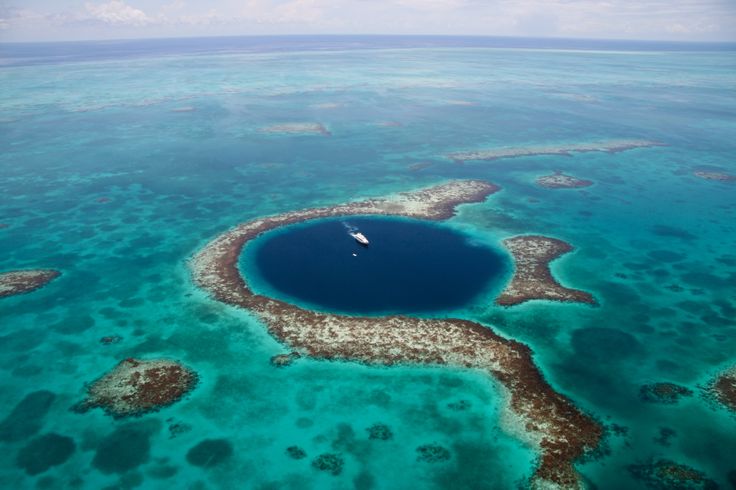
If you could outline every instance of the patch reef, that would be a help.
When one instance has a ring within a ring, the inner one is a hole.
[[[91,408],[100,407],[115,418],[139,415],[158,410],[179,400],[195,387],[198,377],[195,372],[175,361],[164,359],[143,360],[128,358],[122,361],[111,371],[103,376],[88,387],[88,397],[76,407],[77,411],[83,412]]]
[[[547,155],[560,155],[569,156],[573,153],[598,152],[614,153],[639,148],[658,146],[665,146],[661,143],[645,140],[614,140],[600,142],[556,145],[544,146],[510,147],[471,151],[463,151],[449,154],[447,157],[459,163],[466,161],[488,161],[506,158],[529,157]]]
[[[39,269],[37,270],[23,270],[0,273],[0,298],[31,292],[44,286],[60,275],[59,271],[47,269]]]
[[[588,450],[598,445],[602,432],[600,425],[576,408],[571,401],[551,388],[533,362],[531,350],[525,345],[499,336],[488,327],[467,320],[455,319],[425,319],[402,316],[374,317],[355,317],[309,311],[281,301],[255,294],[239,271],[238,261],[245,244],[265,232],[289,224],[317,218],[351,215],[390,215],[442,221],[453,216],[457,205],[481,201],[498,190],[498,186],[482,181],[458,181],[382,199],[374,199],[342,205],[295,211],[246,222],[218,236],[192,257],[190,265],[195,283],[219,301],[249,310],[263,322],[274,337],[302,355],[320,359],[353,361],[386,366],[401,364],[445,365],[482,370],[498,381],[508,393],[507,410],[519,420],[540,451],[540,459],[533,478],[534,485],[573,488],[581,486],[580,480],[573,463]]]

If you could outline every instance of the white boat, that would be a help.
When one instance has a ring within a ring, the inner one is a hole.
[[[350,235],[359,243],[366,246],[369,245],[369,241],[362,233],[358,232],[351,232]]]

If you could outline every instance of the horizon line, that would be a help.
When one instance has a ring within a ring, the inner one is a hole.
[[[370,33],[347,34],[335,33],[294,33],[290,34],[250,34],[191,36],[132,37],[114,38],[104,38],[73,40],[10,41],[4,41],[0,38],[0,45],[21,44],[62,44],[137,41],[152,41],[198,39],[257,38],[299,38],[310,37],[315,38],[324,37],[341,38],[350,37],[401,38],[447,38],[510,39],[546,41],[577,41],[623,43],[637,42],[642,43],[654,43],[684,45],[736,45],[736,39],[719,41],[709,40],[681,40],[659,39],[613,38],[566,37],[554,36],[522,36],[475,34],[402,34]]]

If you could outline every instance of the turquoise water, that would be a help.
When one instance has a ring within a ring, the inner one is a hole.
[[[190,281],[185,260],[208,240],[234,224],[259,216],[387,194],[458,178],[488,179],[503,188],[484,203],[465,206],[447,225],[492,246],[519,233],[545,234],[569,241],[577,249],[551,266],[561,283],[594,293],[600,307],[534,302],[506,309],[477,301],[453,314],[490,324],[502,334],[529,344],[550,383],[603,422],[627,427],[627,436],[610,436],[601,455],[578,468],[598,488],[645,488],[625,468],[654,458],[667,458],[701,469],[726,489],[736,447],[734,416],[702,399],[698,387],[733,360],[736,349],[736,186],[693,177],[695,169],[736,173],[736,54],[732,51],[659,51],[649,47],[612,51],[460,47],[344,50],[338,41],[328,49],[195,52],[181,50],[43,61],[42,46],[0,69],[0,224],[0,270],[53,266],[64,275],[39,292],[0,300],[0,446],[8,457],[0,459],[0,486],[8,488],[349,488],[509,488],[529,478],[536,454],[506,429],[500,416],[501,391],[480,373],[417,367],[380,368],[303,360],[281,370],[270,366],[269,357],[284,351],[249,314],[208,299]],[[98,411],[78,414],[68,410],[84,396],[84,387],[127,356],[176,358],[198,371],[202,380],[192,395],[161,412],[118,422]],[[442,155],[461,150],[587,142],[623,138],[652,139],[668,145],[624,152],[531,157],[456,165]],[[679,382],[697,393],[673,406],[646,403],[639,398],[640,385],[660,381]],[[31,476],[16,457],[38,438],[55,443],[49,461],[71,451],[64,461]],[[187,452],[205,439],[226,439],[234,453],[216,466],[202,468],[188,461]],[[550,190],[534,186],[535,177],[557,170],[596,182],[583,190]],[[266,135],[258,130],[273,123],[322,122],[333,135]],[[340,453],[345,463],[340,476],[316,471],[310,462],[321,453]],[[417,447],[432,442],[450,450],[450,460],[432,464],[417,460]],[[394,436],[389,441],[369,440],[366,429],[375,423],[388,424]],[[293,444],[305,449],[308,457],[295,461],[285,452]],[[100,337],[122,335],[118,344],[101,345]],[[662,427],[676,432],[663,444]]]
[[[262,285],[258,292],[312,309],[353,314],[417,314],[431,312],[447,315],[472,303],[488,302],[491,288],[500,289],[509,276],[510,258],[504,251],[490,248],[452,229],[417,220],[368,217],[348,217],[341,219],[320,220],[292,226],[270,233],[248,246],[240,266],[252,286]],[[359,244],[349,233],[359,231],[369,238],[370,245]]]

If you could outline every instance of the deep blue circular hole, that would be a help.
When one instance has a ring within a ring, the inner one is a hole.
[[[508,259],[503,252],[475,242],[468,236],[445,226],[413,219],[374,217],[350,217],[352,218],[318,220],[289,226],[264,235],[252,244],[245,260],[250,267],[247,276],[260,292],[291,302],[323,310],[356,314],[440,312],[466,306],[505,276],[508,270]],[[366,248],[349,235],[350,230],[360,230],[371,242]]]

